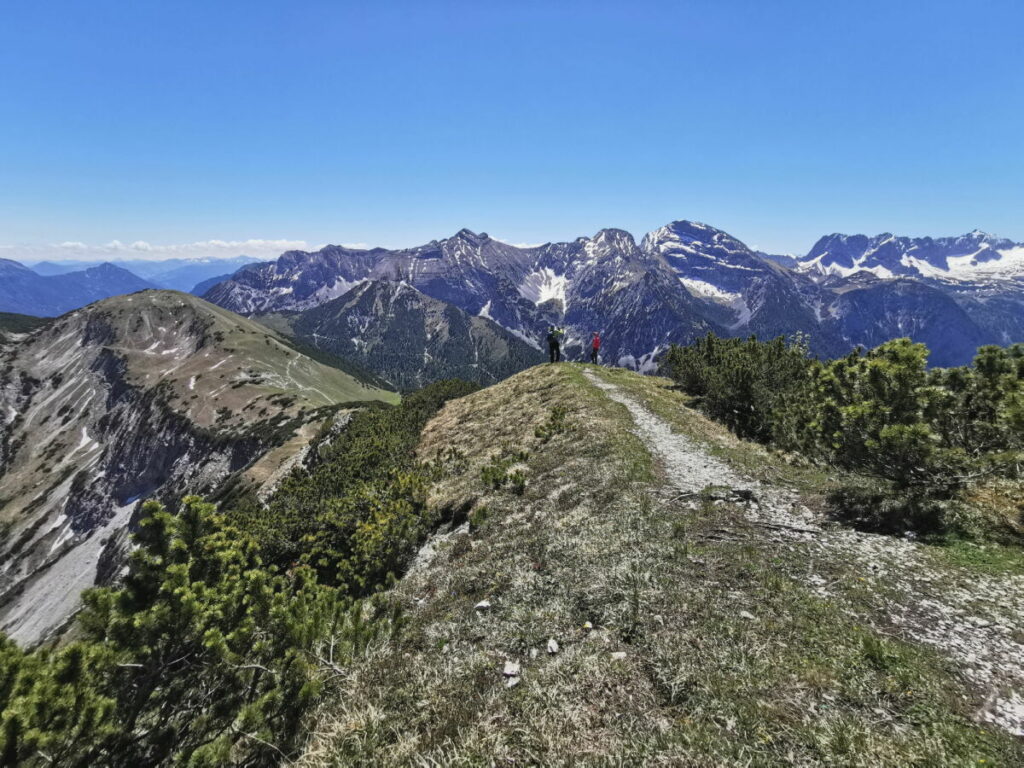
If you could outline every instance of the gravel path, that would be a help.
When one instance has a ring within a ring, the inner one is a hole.
[[[829,525],[801,504],[796,491],[763,484],[741,474],[680,433],[630,395],[586,369],[586,379],[628,409],[635,423],[635,432],[662,463],[673,488],[684,494],[698,492],[709,485],[726,486],[753,494],[753,503],[745,505],[751,521],[761,524],[774,540],[799,546],[809,566],[801,578],[819,597],[841,598],[838,587],[814,571],[817,563],[846,562],[878,586],[879,607],[885,614],[887,628],[903,638],[932,646],[952,659],[969,682],[982,693],[976,718],[1024,737],[1024,576],[991,576],[950,566],[938,567],[921,544],[906,539],[864,533]]]

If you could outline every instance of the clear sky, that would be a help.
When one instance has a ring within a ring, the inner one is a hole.
[[[1024,242],[1024,2],[870,2],[709,0],[696,2],[286,1],[7,0],[0,25],[0,244],[11,257],[62,252],[52,244],[151,243],[157,253],[213,240],[230,241],[217,252],[280,250],[279,244],[363,243],[393,247],[418,244],[468,227],[516,243],[568,239],[614,225],[641,234],[676,218],[703,220],[765,250],[803,253],[825,232],[850,232],[948,235],[979,228]]]

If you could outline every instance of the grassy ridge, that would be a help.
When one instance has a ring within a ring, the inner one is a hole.
[[[813,764],[856,765],[1015,765],[1023,756],[1014,738],[973,725],[963,699],[964,686],[939,655],[889,638],[854,616],[869,609],[859,576],[843,563],[825,564],[825,577],[851,584],[840,600],[816,596],[797,578],[807,560],[763,537],[732,505],[707,498],[689,506],[661,497],[653,459],[632,432],[629,413],[586,382],[577,366],[542,366],[453,403],[427,425],[420,448],[427,455],[457,451],[431,492],[433,503],[467,510],[471,526],[434,544],[433,553],[388,594],[408,611],[402,638],[359,663],[325,700],[314,739],[300,766],[502,763],[738,765]],[[508,470],[522,472],[523,484],[493,483],[489,466],[512,457]],[[704,418],[707,439],[729,445],[730,435]],[[624,371],[610,375],[646,386],[649,380]],[[505,662],[521,665],[511,688]],[[556,411],[564,428],[547,436]]]

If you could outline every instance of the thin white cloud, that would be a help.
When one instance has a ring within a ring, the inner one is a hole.
[[[89,245],[76,240],[44,245],[0,245],[0,251],[6,257],[26,262],[75,260],[80,261],[113,260],[125,260],[204,259],[230,258],[244,255],[263,260],[275,259],[284,252],[290,250],[310,250],[310,244],[303,240],[272,239],[224,240],[217,239],[181,244],[152,244],[141,239],[128,244],[116,239],[102,245]],[[366,248],[366,244],[355,244],[347,247]]]

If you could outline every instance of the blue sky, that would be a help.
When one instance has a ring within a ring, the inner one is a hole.
[[[1020,45],[1024,3],[1015,2],[605,2],[246,2],[10,1],[0,28],[0,243],[12,257],[63,253],[52,244],[148,243],[160,250],[226,240],[219,253],[331,242],[410,246],[469,227],[514,242],[562,241],[612,225],[640,234],[676,218],[701,219],[763,249],[804,253],[818,236],[832,231],[945,235],[977,228],[1024,241],[1024,64]]]

